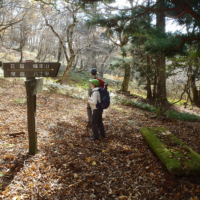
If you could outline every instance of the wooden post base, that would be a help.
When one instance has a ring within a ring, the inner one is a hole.
[[[27,108],[28,126],[29,144],[29,154],[34,155],[37,153],[37,122],[36,105],[36,95],[31,96],[30,94],[28,97],[27,95]],[[35,78],[27,78],[27,80],[35,80]]]

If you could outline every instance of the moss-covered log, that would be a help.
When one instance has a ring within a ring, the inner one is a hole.
[[[172,134],[164,128],[159,127],[155,128],[153,128],[142,127],[141,132],[143,136],[149,145],[152,150],[154,151],[161,161],[166,167],[171,174],[178,175],[194,175],[199,173],[200,171],[200,155],[195,152],[189,147]]]

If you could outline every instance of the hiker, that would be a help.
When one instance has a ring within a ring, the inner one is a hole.
[[[88,102],[90,106],[92,109],[92,124],[91,122],[93,134],[93,138],[90,138],[90,140],[94,140],[94,141],[99,139],[98,127],[100,130],[100,134],[104,139],[105,137],[105,133],[104,126],[102,121],[102,117],[103,109],[101,108],[97,108],[96,106],[98,102],[101,103],[101,100],[99,90],[99,80],[96,79],[92,79],[88,81],[91,82],[91,86],[92,92],[91,97],[88,98]]]
[[[89,103],[87,103],[87,110],[88,120],[88,124],[86,125],[91,126],[92,120],[92,111]],[[94,67],[91,71],[91,75],[92,79],[89,80],[96,79],[97,77],[96,78],[97,71]],[[91,83],[89,82],[88,96],[91,97],[92,91],[91,87]]]
[[[93,77],[89,80],[96,79],[98,79],[100,83],[100,87],[104,88],[104,81],[101,79],[97,77],[97,69],[93,68],[92,67],[91,73],[91,77]],[[91,126],[92,120],[92,111],[89,103],[87,103],[87,108],[88,122],[87,126]],[[91,87],[91,83],[89,82],[88,96],[91,97],[92,91]]]

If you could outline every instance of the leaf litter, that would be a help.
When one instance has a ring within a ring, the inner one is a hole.
[[[104,111],[103,118],[107,136],[106,139],[100,138],[99,142],[93,142],[88,139],[93,135],[91,129],[86,127],[87,118],[86,109],[86,100],[77,99],[75,104],[74,99],[63,95],[46,93],[37,95],[38,152],[35,156],[28,155],[27,111],[25,103],[20,104],[12,100],[26,97],[25,92],[24,82],[15,80],[11,82],[4,80],[0,80],[0,84],[7,87],[0,87],[1,100],[0,105],[0,153],[0,195],[1,199],[46,199],[50,200],[61,199],[150,199],[200,199],[200,181],[199,176],[184,177],[178,177],[170,174],[157,157],[149,148],[139,131],[142,126],[154,127],[161,126],[166,128],[198,153],[200,153],[200,148],[198,144],[200,132],[199,123],[178,121],[168,122],[163,122],[162,120],[149,118],[144,114],[148,112],[126,106],[118,105],[119,109],[113,106]],[[8,135],[13,132],[25,132],[25,134],[14,137]]]

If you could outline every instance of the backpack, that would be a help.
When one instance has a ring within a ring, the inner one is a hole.
[[[110,103],[110,98],[109,91],[107,91],[107,88],[108,84],[105,84],[105,88],[101,88],[101,86],[98,91],[99,91],[100,95],[101,103],[98,102],[96,106],[96,108],[101,109],[107,109],[109,107]]]
[[[104,88],[104,81],[100,78],[94,78],[97,79],[99,82],[99,86],[100,88]]]

